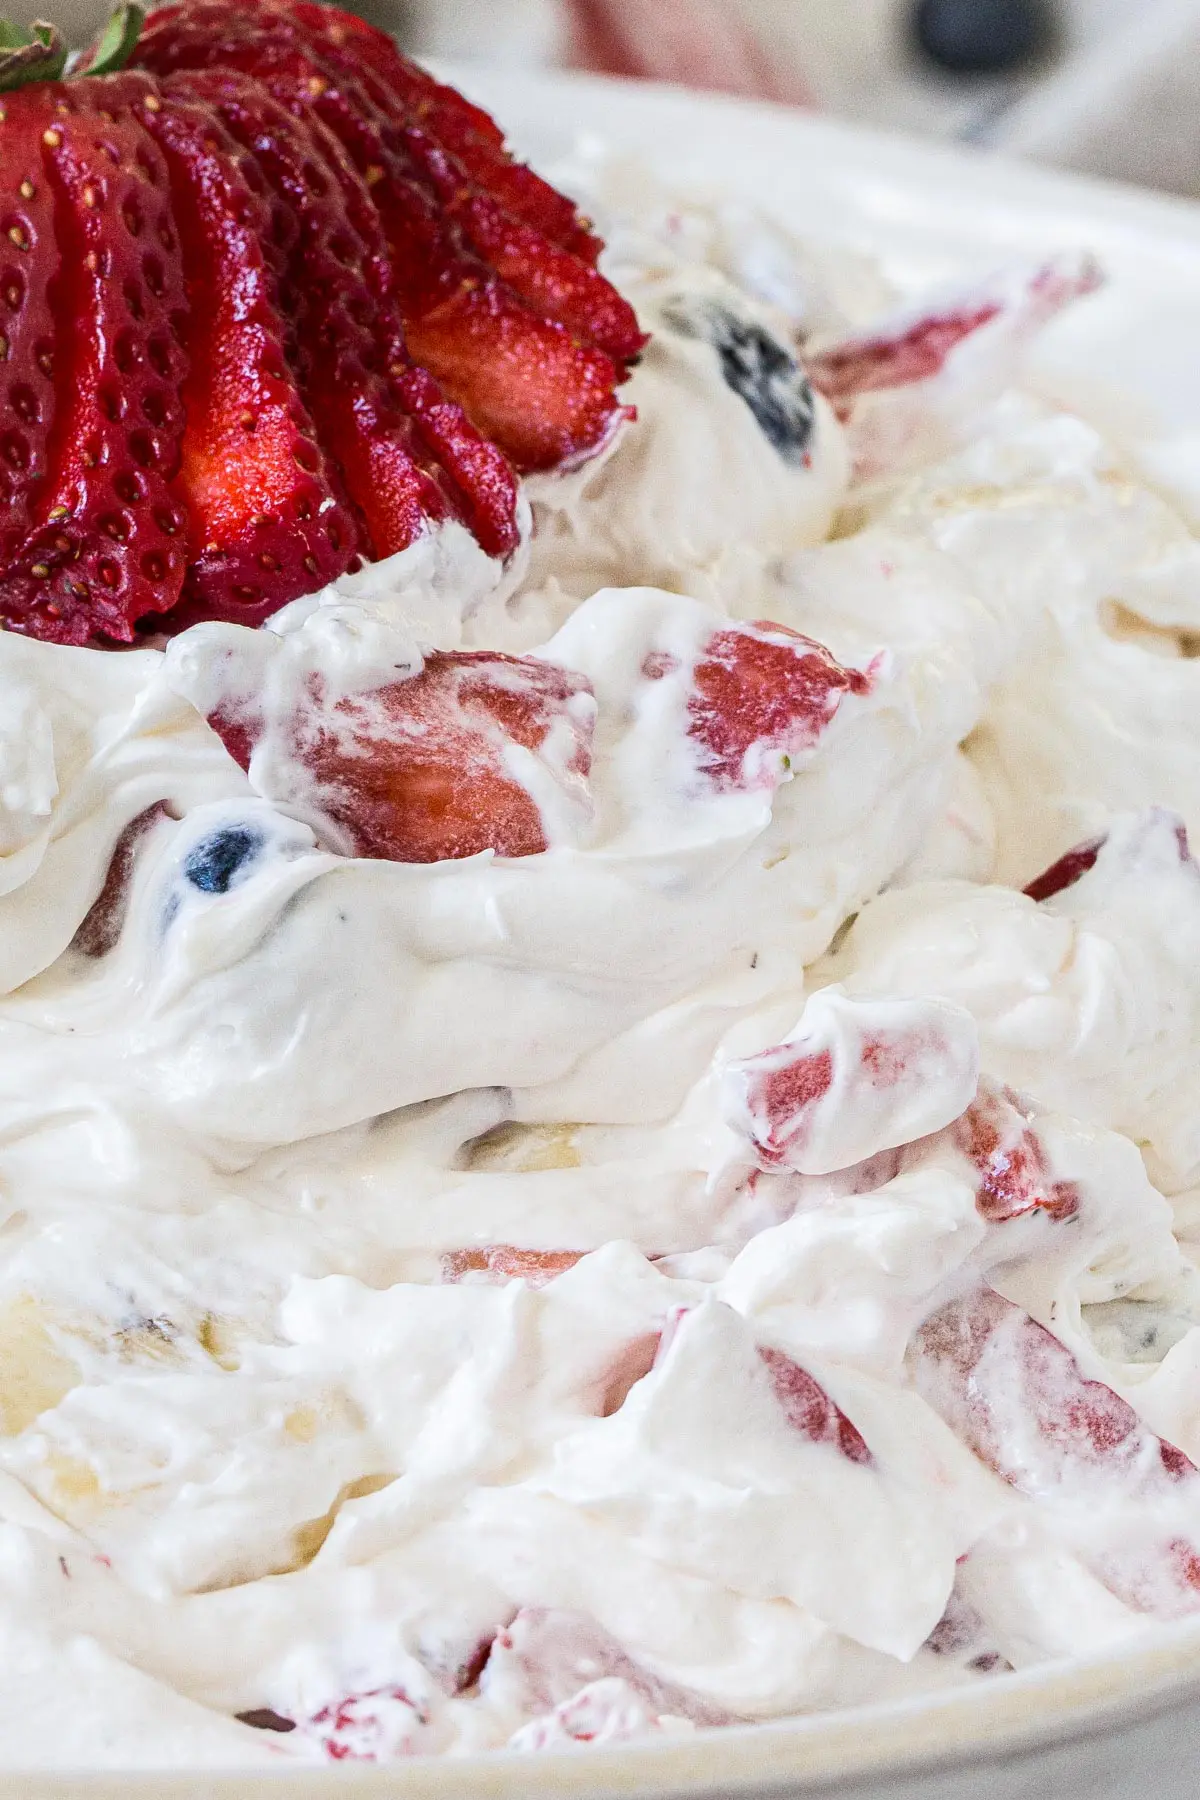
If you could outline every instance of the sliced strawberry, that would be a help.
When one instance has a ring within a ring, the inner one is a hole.
[[[388,115],[421,126],[461,163],[471,182],[494,196],[514,218],[523,221],[572,254],[594,265],[602,246],[571,201],[522,164],[514,162],[505,149],[503,133],[486,112],[403,57],[389,37],[349,13],[321,5],[278,6],[262,0],[241,7],[230,0],[195,0],[190,4],[159,9],[148,20],[142,37],[156,58],[190,58],[198,42],[251,30],[287,44],[305,43],[343,61],[341,65],[352,78],[370,83],[372,93],[385,95]],[[189,66],[176,59],[171,66]]]
[[[182,393],[188,418],[178,483],[192,514],[188,617],[229,618],[252,624],[346,571],[359,551],[358,530],[344,503],[289,366],[274,276],[262,247],[272,242],[272,217],[260,174],[209,109],[179,95],[161,94],[147,76],[117,76],[139,109],[168,164],[175,218],[182,243],[191,312],[188,331],[191,372]]]
[[[990,1088],[983,1083],[976,1100],[952,1129],[955,1140],[974,1164],[980,1175],[976,1204],[980,1215],[991,1222],[1006,1222],[1039,1210],[1058,1222],[1077,1216],[1082,1202],[1075,1183],[1052,1180],[1031,1118],[1022,1110],[1019,1099],[1011,1090]]]
[[[251,78],[213,71],[169,77],[163,84],[164,96],[214,108],[234,139],[253,154],[273,195],[287,207],[293,218],[281,299],[295,333],[303,391],[324,451],[334,458],[365,528],[365,548],[377,559],[409,546],[430,521],[445,517],[451,508],[433,469],[423,467],[414,429],[391,393],[366,256],[343,203],[338,178],[325,152],[337,152],[318,123],[294,119]]]
[[[485,1275],[489,1284],[502,1285],[512,1280],[523,1280],[532,1287],[541,1287],[574,1266],[585,1252],[575,1251],[540,1251],[502,1244],[476,1249],[467,1249],[444,1253],[441,1259],[441,1278],[444,1283],[455,1284],[470,1275]]]
[[[57,408],[54,374],[57,332],[49,294],[60,260],[55,234],[54,193],[43,167],[43,133],[50,123],[46,95],[25,89],[0,98],[0,570],[18,555],[33,526],[39,493],[49,473],[50,436]]]
[[[834,718],[846,694],[867,695],[873,687],[873,672],[844,668],[823,645],[779,625],[761,621],[753,626],[736,626],[713,635],[694,671],[694,693],[689,703],[689,733],[700,749],[702,765],[713,785],[721,791],[775,787],[785,777],[792,760],[813,748]]]
[[[250,76],[213,70],[168,77],[164,88],[213,106],[237,141],[253,153],[274,196],[293,217],[283,299],[296,333],[304,390],[323,445],[336,459],[366,528],[368,547],[377,559],[407,547],[427,524],[453,511],[465,517],[489,554],[508,555],[519,541],[516,481],[505,459],[407,358],[401,317],[391,294],[391,269],[370,194],[340,144],[314,114],[305,119],[292,116]]]
[[[486,112],[402,56],[393,39],[350,13],[302,0],[291,10],[308,28],[322,32],[328,41],[345,46],[376,74],[385,89],[460,162],[474,183],[495,197],[512,217],[521,220],[583,261],[594,264],[603,246],[572,203],[525,165],[513,161],[504,147],[504,134]]]
[[[625,372],[606,353],[575,341],[567,327],[530,309],[483,259],[469,249],[436,193],[416,177],[411,157],[362,86],[306,46],[290,44],[261,11],[227,27],[227,36],[206,36],[191,25],[148,34],[136,53],[140,63],[163,74],[179,68],[232,68],[259,78],[282,104],[301,115],[312,108],[335,134],[368,184],[384,228],[412,355],[522,471],[570,465],[598,451],[628,414],[614,396]],[[250,28],[264,18],[262,31]]]
[[[825,1443],[836,1449],[851,1462],[870,1465],[874,1458],[860,1432],[830,1398],[814,1377],[780,1351],[760,1345],[758,1354],[769,1375],[774,1393],[791,1426],[814,1443]]]
[[[83,644],[96,635],[129,642],[138,618],[174,606],[183,582],[185,515],[170,486],[179,464],[183,419],[177,388],[186,365],[176,334],[186,312],[180,253],[162,158],[138,122],[109,111],[110,84],[101,78],[73,88],[41,83],[5,98],[4,157],[11,127],[23,150],[21,179],[37,186],[28,169],[27,149],[41,119],[42,177],[54,193],[60,266],[48,290],[54,317],[53,373],[56,398],[52,424],[44,440],[42,475],[25,499],[26,525],[0,567],[0,608],[14,628],[56,641]],[[6,239],[19,258],[8,279],[8,297],[45,292],[33,268],[51,249],[44,237],[23,250],[27,227],[14,213]],[[47,348],[37,324],[28,349],[35,359]]]
[[[406,350],[403,356],[396,354],[390,366],[392,382],[409,415],[415,420],[421,437],[454,484],[459,509],[483,549],[490,555],[507,558],[520,542],[519,489],[513,469],[502,451],[483,435],[457,403],[449,400],[429,373],[413,363]]]
[[[1153,1434],[1124,1400],[1104,1384],[1085,1377],[1072,1353],[1042,1326],[991,1289],[982,1288],[941,1308],[920,1329],[911,1352],[916,1388],[964,1442],[1005,1481],[1032,1499],[1098,1507],[1116,1499],[1146,1505],[1197,1479],[1198,1470],[1182,1451]],[[1200,1607],[1200,1549],[1174,1538],[1156,1545],[1151,1530],[1148,1543],[1095,1549],[1087,1556],[1099,1577],[1131,1604],[1151,1611],[1171,1613]]]
[[[632,412],[616,403],[613,392],[623,376],[604,353],[575,345],[562,327],[535,317],[512,304],[497,283],[481,282],[479,286],[464,285],[440,306],[408,322],[409,345],[416,360],[434,375],[487,436],[497,441],[521,472],[571,467],[598,453]],[[399,247],[399,231],[392,240]]]
[[[340,700],[329,713],[323,710],[318,676],[297,698],[297,714],[288,746],[276,745],[271,765],[296,771],[296,793],[304,789],[353,855],[405,862],[432,862],[473,856],[487,850],[506,857],[532,856],[549,848],[540,802],[520,777],[526,768],[542,794],[554,788],[567,808],[586,811],[594,709],[584,678],[547,662],[484,652],[435,652],[411,679]],[[259,726],[218,707],[209,718],[234,757],[248,768]]]

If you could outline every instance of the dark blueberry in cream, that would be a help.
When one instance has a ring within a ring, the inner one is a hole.
[[[216,831],[195,845],[184,861],[184,874],[194,887],[207,894],[223,894],[228,891],[239,871],[260,852],[263,846],[261,833],[243,826],[237,826]]]
[[[809,462],[815,423],[814,394],[804,370],[790,350],[759,322],[739,316],[727,307],[709,299],[677,300],[663,309],[667,324],[681,335],[706,341],[716,350],[726,385],[747,405],[765,436],[786,463],[802,467]]]

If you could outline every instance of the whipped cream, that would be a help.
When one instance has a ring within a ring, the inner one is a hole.
[[[612,243],[608,263],[655,333],[629,392],[640,417],[583,469],[527,484],[527,547],[502,571],[453,524],[251,630],[212,624],[122,655],[0,637],[0,1632],[12,1674],[0,1702],[9,1765],[267,1767],[618,1742],[930,1691],[1128,1640],[1200,1607],[1200,1106],[1200,877],[1186,833],[1200,829],[1191,686],[1200,601],[1194,538],[1088,425],[1020,391],[1019,350],[1037,324],[1095,280],[1089,263],[1037,265],[903,313],[869,265],[802,244],[746,211],[659,196],[639,171],[593,163],[585,175]],[[505,848],[395,848],[395,795],[439,760],[478,787],[437,800],[462,831],[500,808]]]

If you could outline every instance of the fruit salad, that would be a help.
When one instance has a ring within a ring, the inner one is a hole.
[[[548,181],[509,152],[501,126],[353,16],[304,0],[181,0],[145,17],[127,7],[74,59],[51,25],[0,29],[0,1636],[0,1759],[7,1767],[294,1768],[649,1740],[931,1692],[1137,1641],[1200,1610],[1200,758],[1200,546],[1093,426],[1025,390],[1020,359],[1036,332],[1103,282],[1086,256],[1041,257],[917,299],[893,293],[877,268],[722,197],[679,193],[597,149]]]

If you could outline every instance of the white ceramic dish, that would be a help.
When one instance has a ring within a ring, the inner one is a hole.
[[[752,198],[801,231],[873,251],[906,289],[1031,251],[1087,245],[1106,263],[1113,285],[1055,326],[1038,352],[1038,384],[1092,415],[1200,522],[1200,209],[843,128],[773,109],[598,81],[471,73],[465,84],[500,115],[526,153],[543,163],[565,153],[579,130],[598,132],[623,149],[647,155],[666,179]],[[659,1745],[540,1758],[493,1757],[461,1762],[412,1761],[388,1768],[236,1775],[0,1775],[0,1800],[335,1800],[341,1795],[414,1800],[786,1800],[1190,1800],[1200,1794],[1200,1622],[1152,1632],[1139,1650],[1085,1664],[1057,1665],[937,1697],[795,1722],[709,1734]]]

